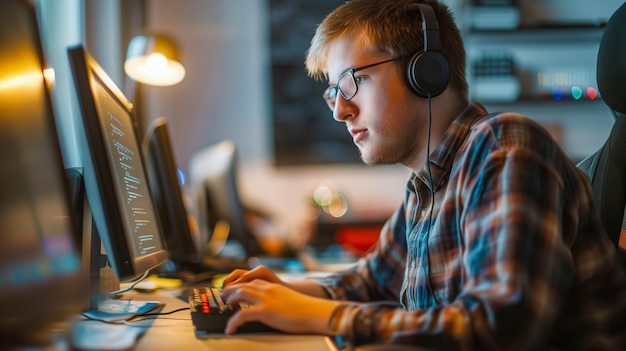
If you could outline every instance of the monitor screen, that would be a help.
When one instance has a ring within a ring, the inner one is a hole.
[[[162,229],[170,259],[176,264],[183,265],[187,263],[194,263],[200,261],[200,255],[194,229],[193,222],[190,217],[185,202],[182,180],[175,159],[174,151],[171,142],[166,118],[161,117],[152,121],[148,127],[143,142],[143,153],[145,157],[149,184]]]
[[[239,195],[237,180],[237,152],[235,143],[230,140],[226,140],[194,153],[190,161],[190,182],[195,190],[202,193],[200,197],[205,203],[198,206],[206,212],[199,215],[200,227],[207,233],[202,235],[212,239],[217,231],[219,223],[227,223],[229,227],[228,240],[239,243],[244,250],[238,258],[243,259],[252,256],[264,254],[258,241],[246,222],[246,213]]]
[[[68,48],[69,57],[82,117],[78,119],[80,125],[78,134],[86,196],[90,207],[97,232],[103,244],[109,262],[120,281],[131,281],[168,260],[168,255],[163,243],[144,167],[144,162],[139,145],[132,105],[97,62],[86,50],[83,45]]]
[[[63,162],[56,124],[44,71],[49,72],[44,61],[35,9],[29,1],[3,0],[0,4],[0,309],[0,338],[4,347],[13,342],[23,344],[37,341],[51,324],[64,321],[68,316],[83,309],[87,300],[87,290],[79,256],[74,241],[78,229],[72,217],[69,189]]]

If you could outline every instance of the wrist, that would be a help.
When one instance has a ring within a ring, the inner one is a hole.
[[[314,304],[311,306],[315,305],[313,312],[316,318],[313,318],[314,324],[312,327],[315,333],[325,335],[334,335],[333,328],[333,318],[335,315],[335,311],[339,309],[339,307],[342,303],[338,301],[329,300],[325,299],[319,299],[320,303],[318,304]]]
[[[301,280],[303,281],[289,282],[285,282],[285,285],[289,288],[298,292],[306,295],[323,299],[328,299],[329,297],[322,285],[318,282],[313,280]]]

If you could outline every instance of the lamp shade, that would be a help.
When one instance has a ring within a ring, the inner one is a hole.
[[[128,47],[124,68],[125,73],[132,79],[140,83],[157,86],[168,86],[177,84],[183,80],[185,76],[185,68],[178,60],[178,54],[175,46],[172,41],[162,36],[156,35],[140,35],[132,38]]]

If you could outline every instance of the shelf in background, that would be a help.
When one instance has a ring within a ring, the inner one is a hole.
[[[539,43],[543,44],[550,43],[566,43],[576,42],[580,43],[591,42],[599,42],[603,33],[603,28],[599,27],[535,27],[531,28],[521,28],[513,30],[482,30],[478,31],[474,30],[464,33],[464,39],[468,45],[491,44],[503,44],[512,45],[520,43]]]

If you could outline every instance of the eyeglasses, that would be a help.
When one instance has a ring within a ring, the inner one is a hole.
[[[335,107],[338,91],[346,101],[350,100],[358,93],[358,83],[360,83],[354,75],[356,72],[379,65],[389,62],[401,59],[402,58],[394,58],[359,67],[353,68],[341,74],[338,79],[336,84],[328,87],[323,94],[323,98],[329,107],[333,112]],[[349,77],[348,80],[344,78]]]

